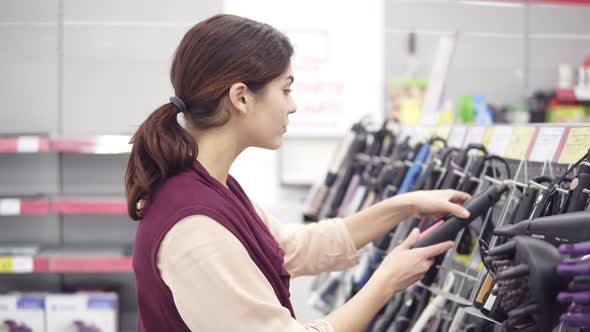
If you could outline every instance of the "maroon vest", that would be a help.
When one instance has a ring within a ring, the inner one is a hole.
[[[271,284],[280,303],[294,315],[289,292],[290,275],[284,268],[284,253],[257,213],[241,187],[233,177],[229,176],[227,183],[229,190],[210,175],[200,163],[195,162],[194,167],[168,179],[153,193],[143,212],[143,217],[138,223],[134,245],[133,268],[135,273],[138,311],[138,331],[143,332],[182,331],[190,331],[181,318],[175,306],[171,291],[162,280],[156,264],[156,259],[159,246],[166,233],[180,220],[191,215],[206,215],[217,221],[230,231],[243,245],[251,258]],[[199,276],[195,274],[195,282],[199,282]]]

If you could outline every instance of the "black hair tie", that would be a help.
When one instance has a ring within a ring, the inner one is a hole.
[[[179,112],[187,112],[187,108],[185,103],[179,98],[175,96],[169,98],[169,101],[177,108]]]

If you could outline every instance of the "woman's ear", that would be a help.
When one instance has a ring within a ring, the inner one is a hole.
[[[229,99],[233,107],[240,113],[244,115],[248,112],[248,104],[251,100],[250,99],[249,90],[244,83],[235,83],[230,87],[229,92]]]

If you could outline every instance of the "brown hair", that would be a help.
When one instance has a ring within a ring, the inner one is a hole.
[[[293,51],[292,46],[286,36],[269,25],[233,15],[217,15],[197,24],[185,34],[175,53],[170,74],[175,95],[186,104],[185,120],[191,127],[203,129],[223,125],[229,120],[229,111],[224,109],[220,104],[233,84],[242,82],[255,92],[280,75],[288,68]],[[126,169],[125,184],[129,216],[136,221],[142,217],[141,203],[149,199],[150,193],[167,178],[192,166],[197,156],[198,151],[197,144],[192,136],[178,124],[177,119],[178,109],[170,102],[153,111],[140,126],[131,139],[132,148]]]

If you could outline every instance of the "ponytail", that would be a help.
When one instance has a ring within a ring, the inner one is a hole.
[[[129,216],[134,220],[141,219],[143,205],[149,197],[153,190],[168,177],[191,167],[196,158],[198,149],[194,138],[180,126],[177,120],[177,109],[171,102],[162,106],[153,112],[149,116],[141,125],[131,139],[132,148],[127,165],[125,177],[125,184],[128,212]]]

